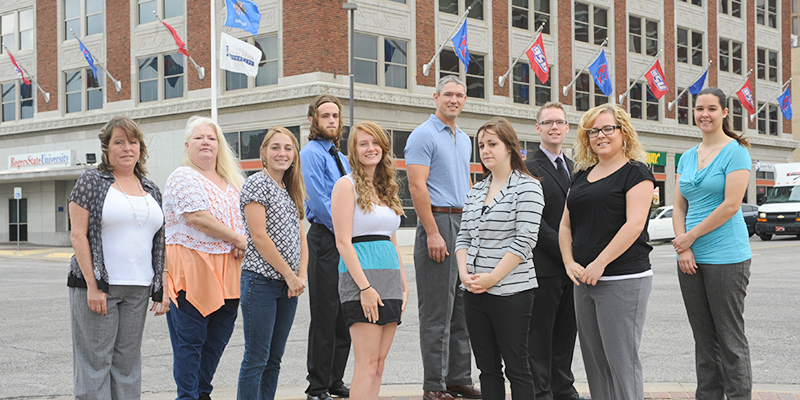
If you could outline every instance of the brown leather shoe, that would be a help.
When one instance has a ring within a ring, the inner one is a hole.
[[[448,392],[444,391],[423,391],[423,400],[454,400],[454,397],[449,394]]]
[[[456,397],[461,397],[471,399],[481,399],[482,397],[481,391],[473,385],[460,385],[458,386],[447,386],[447,390],[451,396]]]

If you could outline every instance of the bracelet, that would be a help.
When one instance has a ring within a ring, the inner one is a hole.
[[[169,271],[166,267],[165,269],[164,267],[163,272],[169,272]]]
[[[362,289],[360,289],[360,292],[363,292],[371,288],[371,285],[368,285],[366,288]]]

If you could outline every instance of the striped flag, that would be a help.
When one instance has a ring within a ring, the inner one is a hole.
[[[31,81],[25,77],[22,70],[17,63],[15,59],[9,51],[5,52],[7,53],[10,59],[13,66],[17,73],[23,81],[26,84],[30,85]]]

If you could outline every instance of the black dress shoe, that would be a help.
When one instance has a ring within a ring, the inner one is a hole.
[[[307,400],[334,400],[328,392],[324,392],[318,395],[314,396],[313,396],[309,394],[307,396]]]
[[[343,383],[342,382],[339,386],[331,387],[329,390],[330,395],[336,396],[342,398],[349,398],[350,393],[350,389]]]

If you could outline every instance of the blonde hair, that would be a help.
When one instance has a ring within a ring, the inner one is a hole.
[[[301,166],[299,151],[299,144],[296,138],[287,128],[276,126],[269,129],[264,138],[260,147],[260,156],[262,165],[265,169],[267,165],[265,153],[271,139],[277,134],[283,134],[290,138],[293,149],[293,159],[292,164],[284,173],[282,180],[290,196],[298,211],[298,218],[301,220],[305,218],[304,202],[307,197],[305,189]]]
[[[597,154],[591,149],[590,140],[587,133],[601,113],[608,113],[614,116],[615,123],[618,127],[616,134],[623,134],[623,151],[626,158],[632,161],[646,162],[647,153],[640,141],[637,133],[633,127],[629,116],[623,108],[613,104],[604,104],[595,107],[587,111],[582,117],[578,125],[577,136],[574,146],[574,167],[575,171],[585,170],[597,164],[599,160]]]
[[[392,156],[390,144],[388,136],[381,126],[373,122],[364,121],[356,124],[352,129],[348,139],[348,149],[349,159],[355,184],[355,190],[358,195],[357,203],[361,209],[371,213],[373,204],[372,199],[373,188],[381,202],[386,202],[391,209],[398,215],[405,215],[399,196],[399,186],[395,180],[396,170]],[[359,130],[373,136],[382,150],[382,157],[375,170],[372,183],[367,175],[365,168],[357,156],[357,134]]]
[[[209,118],[197,116],[191,116],[187,122],[185,130],[185,144],[191,139],[195,129],[202,125],[206,125],[212,127],[215,132],[219,144],[217,154],[215,170],[225,181],[234,186],[237,190],[241,190],[244,179],[242,171],[237,158],[229,146],[225,138],[219,125]],[[190,157],[188,151],[184,148],[184,157],[182,161],[182,166],[196,166]]]

